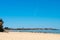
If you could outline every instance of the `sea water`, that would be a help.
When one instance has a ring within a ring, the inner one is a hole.
[[[15,32],[33,32],[44,33],[55,33],[60,34],[60,30],[10,30],[8,31]]]

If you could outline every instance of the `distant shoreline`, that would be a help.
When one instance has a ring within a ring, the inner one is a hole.
[[[59,29],[53,28],[10,28],[6,27],[3,29],[12,30],[57,30]]]

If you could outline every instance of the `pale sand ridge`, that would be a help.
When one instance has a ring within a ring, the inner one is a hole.
[[[60,40],[60,34],[55,34],[43,33],[36,33],[24,32],[7,32],[9,33],[2,32],[4,33],[0,32],[0,40]]]

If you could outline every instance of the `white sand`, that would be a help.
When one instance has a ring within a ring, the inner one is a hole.
[[[3,32],[4,33],[0,32],[0,40],[60,40],[60,34],[55,34],[43,33],[36,33],[24,32],[11,32],[7,33]]]

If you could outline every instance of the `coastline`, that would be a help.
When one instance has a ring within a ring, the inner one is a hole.
[[[30,32],[7,32],[9,33],[4,32],[0,32],[0,40],[60,40],[60,34],[56,34],[48,33],[36,33],[32,32],[34,33]]]

